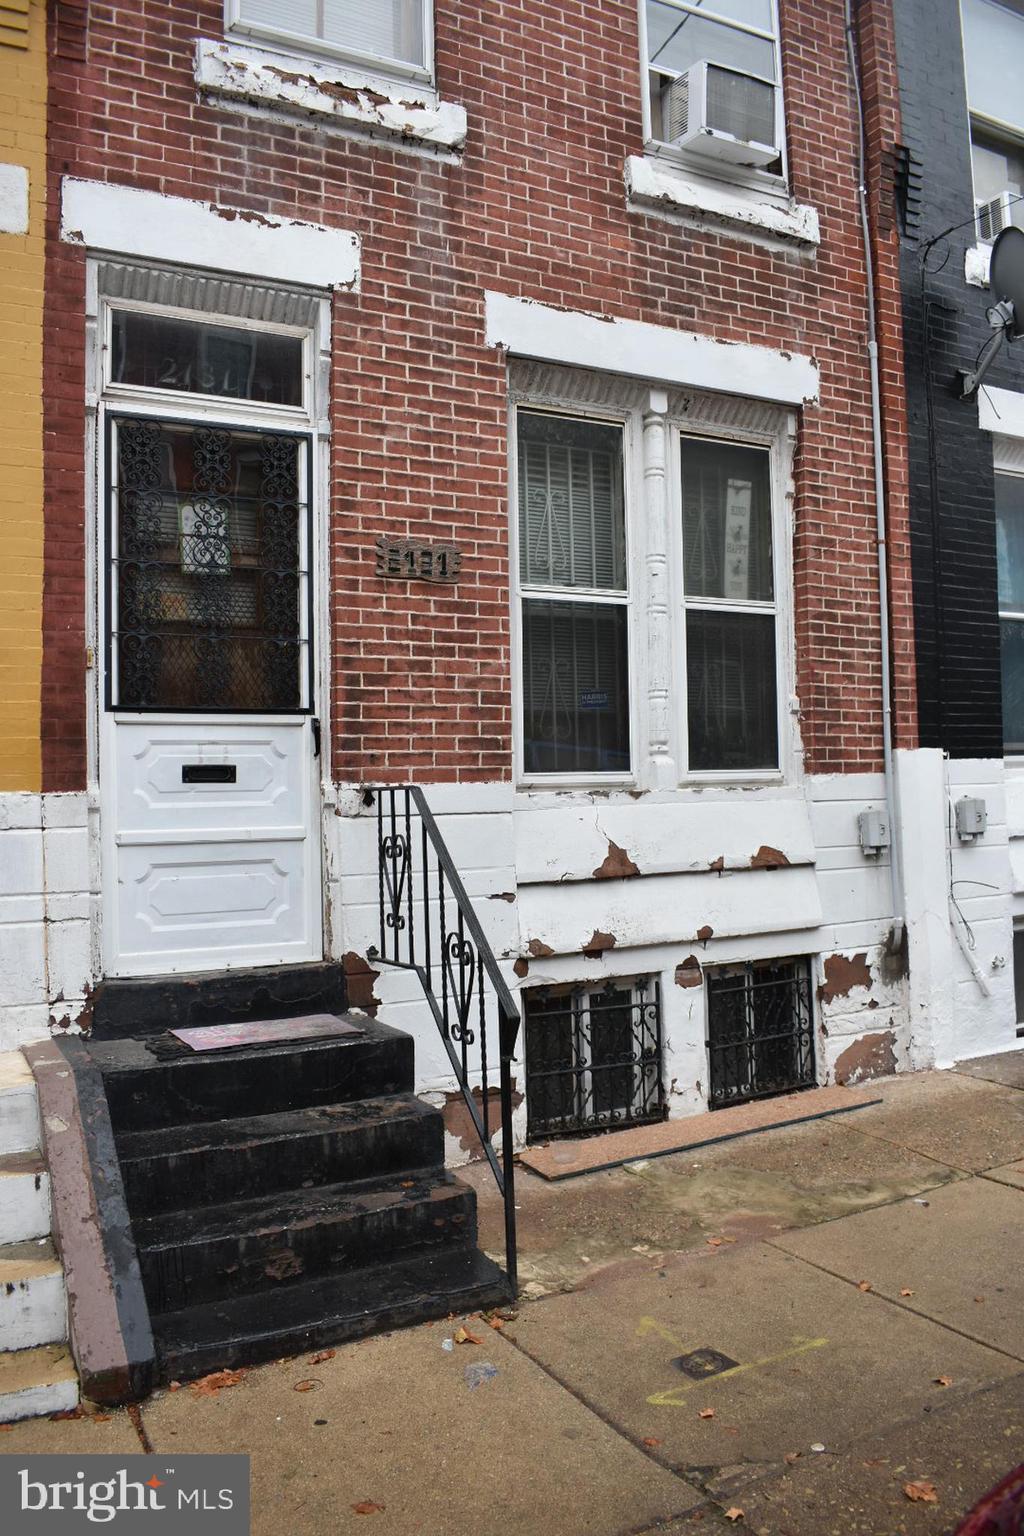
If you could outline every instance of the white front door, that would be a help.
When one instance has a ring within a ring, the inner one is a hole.
[[[322,958],[318,729],[315,712],[312,620],[313,464],[308,353],[302,337],[191,317],[169,318],[138,306],[109,312],[102,471],[105,490],[105,686],[100,733],[104,960],[107,975],[132,976],[264,966]]]
[[[112,823],[108,863],[117,900],[106,905],[109,953],[108,974],[139,975],[267,965],[320,958],[322,952],[312,733],[308,719],[205,717],[189,720],[115,715],[111,723],[106,782]]]

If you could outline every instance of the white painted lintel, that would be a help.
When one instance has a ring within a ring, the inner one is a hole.
[[[627,319],[564,310],[501,293],[487,292],[485,296],[485,331],[487,345],[503,347],[512,355],[607,373],[621,374],[685,388],[694,388],[793,405],[816,401],[819,394],[818,367],[808,356]]]
[[[65,177],[62,182],[61,239],[90,249],[206,270],[230,272],[297,286],[325,289],[357,289],[360,270],[360,239],[353,231],[331,228],[236,207],[172,196],[122,185]]]

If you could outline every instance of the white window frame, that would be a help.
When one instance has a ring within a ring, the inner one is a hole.
[[[638,748],[634,691],[637,668],[637,643],[634,592],[636,587],[631,535],[631,464],[635,459],[635,427],[628,412],[607,412],[580,406],[562,406],[520,400],[513,405],[511,431],[512,550],[514,605],[514,632],[513,663],[516,669],[515,706],[516,778],[522,786],[552,787],[573,786],[583,781],[610,785],[630,786],[636,779]],[[525,707],[523,671],[523,604],[528,598],[623,607],[627,617],[627,672],[629,692],[629,772],[528,774],[525,765]],[[540,414],[622,428],[624,569],[626,584],[625,592],[610,592],[606,589],[523,583],[520,578],[518,417],[520,410],[533,415]]]
[[[994,470],[995,475],[1024,481],[1024,463],[1014,463],[1008,460],[1008,456],[1001,461],[997,452]],[[1004,734],[1004,757],[1008,765],[1024,770],[1024,747],[1015,749],[1006,747]],[[1007,619],[1024,623],[1024,609],[1004,609],[998,605],[997,614],[999,620]]]
[[[1024,109],[1021,122],[1013,124],[978,111],[971,106],[967,77],[966,29],[964,23],[964,9],[962,0],[958,7],[960,23],[961,47],[964,87],[964,96],[968,110],[970,138],[972,181],[972,204],[977,208],[979,202],[974,184],[974,162],[973,152],[975,131],[994,139],[1001,140],[1024,155]],[[1010,5],[1005,5],[1001,7],[1017,16],[1021,24],[1022,40],[1024,45],[1024,11]],[[992,241],[982,239],[978,232],[979,247],[990,248]],[[1024,201],[1018,207],[1018,214],[1024,214]],[[993,0],[998,5],[1001,0]]]
[[[793,611],[789,596],[789,552],[780,515],[778,445],[774,441],[701,430],[673,423],[668,461],[670,478],[670,518],[674,518],[675,590],[677,595],[678,663],[676,681],[677,710],[682,738],[679,749],[683,778],[696,782],[749,783],[778,782],[785,776],[786,752],[784,729],[789,668],[783,640],[780,609],[784,588],[789,612]],[[774,767],[742,770],[689,769],[689,733],[686,620],[690,611],[769,614],[774,618],[775,656],[777,761]],[[769,601],[688,596],[685,589],[682,506],[682,449],[683,439],[759,449],[767,454],[770,501],[773,599]]]
[[[404,61],[365,53],[355,48],[344,48],[318,37],[262,25],[245,19],[243,13],[244,0],[225,0],[225,30],[228,34],[249,38],[258,43],[263,42],[305,56],[314,55],[346,61],[370,74],[388,78],[432,84],[434,76],[434,45],[433,0],[418,0],[421,5],[424,47],[424,64],[420,66]]]
[[[535,792],[580,789],[682,789],[706,785],[775,786],[795,781],[800,765],[795,719],[798,709],[796,696],[792,558],[793,494],[792,468],[796,442],[796,416],[790,409],[729,396],[674,391],[661,411],[664,429],[665,547],[655,548],[650,533],[656,525],[644,492],[653,466],[645,461],[644,418],[656,392],[634,380],[608,379],[541,366],[524,388],[512,385],[509,413],[509,481],[511,652],[513,695],[514,778],[518,789]],[[518,414],[519,409],[624,426],[623,440],[631,766],[630,774],[526,774],[525,763],[522,595],[519,573]],[[689,604],[734,611],[774,612],[778,762],[775,768],[699,770],[689,769],[686,670],[686,609]],[[773,603],[685,598],[683,583],[683,540],[680,444],[683,436],[768,450],[772,523]],[[649,610],[652,560],[667,567],[668,632],[661,662],[651,654]],[[669,730],[666,761],[657,762],[650,722],[653,696],[667,679]]]
[[[650,99],[650,67],[648,55],[647,0],[638,0],[640,39],[640,78],[644,149],[645,153],[685,170],[688,175],[726,182],[763,191],[767,188],[783,191],[788,187],[788,169],[779,8],[778,0],[770,0],[774,24],[772,33],[723,16],[714,9],[714,0],[706,7],[697,0],[659,0],[664,4],[772,43],[774,51],[776,79],[775,88],[776,142],[780,152],[781,171],[777,173],[752,167],[743,168],[684,151],[654,136]]]

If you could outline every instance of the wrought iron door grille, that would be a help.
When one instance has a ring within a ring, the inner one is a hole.
[[[664,1119],[666,1112],[662,1075],[662,1030],[659,989],[655,978],[609,981],[604,987],[534,989],[524,994],[528,1139],[632,1126]]]
[[[309,707],[309,439],[296,434],[176,421],[119,417],[111,421],[109,518],[110,576],[107,607],[110,636],[109,705],[134,710],[297,712]]]
[[[706,972],[710,1085],[710,1107],[714,1109],[811,1086],[816,1083],[809,961],[803,959],[768,961],[711,969]]]

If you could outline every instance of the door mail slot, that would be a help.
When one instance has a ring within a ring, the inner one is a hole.
[[[232,784],[237,782],[237,764],[184,764],[182,768],[182,783],[203,783]]]

